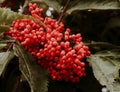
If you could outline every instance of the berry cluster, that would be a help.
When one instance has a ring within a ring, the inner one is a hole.
[[[51,76],[53,80],[63,80],[67,81],[78,82],[80,81],[80,77],[85,76],[85,67],[84,69],[85,63],[81,60],[90,54],[89,48],[86,46],[84,44],[81,40],[82,40],[81,34],[72,34],[71,36],[70,31],[72,31],[68,28],[66,29],[65,30],[64,25],[61,21],[58,25],[57,20],[46,17],[46,18],[41,17],[42,15],[42,11],[43,11],[40,7],[39,9],[37,4],[31,4],[30,2],[29,7],[29,11],[30,11],[32,16],[42,21],[46,26],[46,28],[42,25],[32,20],[28,19],[20,19],[13,22],[12,25],[13,26],[7,34],[11,35],[14,39],[19,41],[32,55],[38,59],[38,64],[45,68]]]

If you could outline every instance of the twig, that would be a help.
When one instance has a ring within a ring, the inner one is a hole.
[[[68,6],[70,2],[70,0],[67,0],[67,2],[62,11],[62,13],[61,13],[57,23],[58,25],[60,23],[65,13]]]
[[[10,43],[9,47],[8,47],[7,51],[10,51],[13,46],[14,43]]]

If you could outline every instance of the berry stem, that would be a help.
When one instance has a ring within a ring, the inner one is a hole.
[[[67,2],[62,11],[58,20],[57,24],[59,24],[61,21],[65,13],[68,6],[70,2],[70,0],[67,0]]]
[[[13,46],[14,43],[10,43],[8,48],[7,51],[10,51]]]

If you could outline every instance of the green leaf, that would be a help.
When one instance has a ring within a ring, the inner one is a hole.
[[[88,59],[88,60],[92,67],[94,75],[96,78],[100,83],[101,84],[106,86],[110,91],[111,92],[119,92],[120,90],[120,74],[119,76],[120,72],[119,74],[120,68],[120,49],[116,49],[118,50],[104,51],[102,51],[93,55],[91,55]]]
[[[10,29],[10,26],[4,25],[0,25],[0,33],[7,31]]]
[[[14,53],[10,51],[6,52],[1,52],[0,55],[0,77],[1,75],[4,71],[7,65],[10,61],[12,58],[13,60],[14,54]]]
[[[88,0],[90,1],[86,0],[73,0],[70,4],[68,9],[67,12],[69,14],[74,11],[79,10],[108,10],[112,9],[112,10],[116,9],[120,9],[120,5],[119,7],[120,2],[117,0]]]
[[[0,43],[0,50],[7,46],[7,44],[4,44]]]
[[[23,17],[23,15],[17,13],[10,10],[11,9],[5,8],[0,8],[0,24],[5,24],[3,23],[7,24],[5,23],[9,24],[13,21],[15,20]]]
[[[20,67],[20,69],[23,75],[24,75],[30,86],[32,91],[30,92],[47,92],[48,89],[47,88],[48,80],[48,76],[47,72],[38,65],[29,53],[25,51],[22,47],[16,44],[14,46],[14,50],[17,57],[19,57]]]

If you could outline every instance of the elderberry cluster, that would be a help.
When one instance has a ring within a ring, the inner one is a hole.
[[[15,21],[12,23],[12,27],[10,29],[6,34],[7,34],[13,37],[14,39],[19,41],[23,47],[25,47],[32,55],[38,59],[38,64],[40,65],[47,70],[53,80],[63,80],[67,81],[78,82],[80,81],[80,77],[85,76],[85,63],[81,61],[85,58],[90,54],[89,48],[83,44],[81,34],[72,34],[71,36],[70,31],[72,31],[68,28],[64,29],[64,24],[61,22],[58,24],[56,19],[52,19],[47,17],[45,18],[42,17],[43,8],[42,10],[40,7],[39,9],[37,4],[31,4],[30,2],[29,6],[29,10],[32,16],[38,19],[43,22],[46,26],[46,28],[41,24],[34,21],[30,19],[19,19]]]

